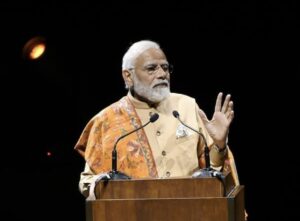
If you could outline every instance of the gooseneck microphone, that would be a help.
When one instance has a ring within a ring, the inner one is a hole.
[[[205,158],[205,162],[206,168],[197,170],[197,171],[193,173],[192,177],[196,178],[201,177],[216,177],[222,183],[223,187],[223,195],[225,198],[226,194],[226,189],[225,178],[222,172],[212,169],[210,165],[210,161],[209,150],[206,139],[202,133],[187,125],[181,120],[179,115],[178,111],[174,110],[173,112],[173,116],[179,120],[181,124],[195,132],[201,136],[204,142],[205,146],[204,150]]]
[[[173,116],[179,120],[181,124],[199,134],[202,138],[204,142],[205,146],[204,152],[205,156],[205,160],[206,168],[198,170],[197,171],[193,173],[192,177],[215,177],[219,180],[220,180],[223,186],[223,193],[225,197],[226,195],[226,191],[225,178],[222,172],[214,170],[211,168],[210,163],[209,149],[207,145],[207,142],[203,134],[198,131],[187,125],[180,119],[178,111],[174,110],[173,112]]]
[[[112,180],[123,179],[131,179],[129,176],[121,172],[117,171],[117,145],[120,140],[129,135],[143,128],[149,124],[155,122],[159,117],[160,116],[156,113],[154,113],[146,124],[142,125],[139,127],[119,137],[115,143],[112,153],[112,171],[109,172],[109,176],[110,176]]]
[[[203,169],[205,170],[211,170],[210,163],[209,149],[207,143],[207,142],[203,134],[202,133],[187,125],[181,120],[179,115],[178,111],[174,110],[173,112],[173,116],[179,120],[181,124],[195,132],[201,136],[203,140],[205,145],[204,152],[205,158],[205,162],[206,168]]]

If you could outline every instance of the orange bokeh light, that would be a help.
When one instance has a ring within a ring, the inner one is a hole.
[[[29,59],[32,60],[40,58],[45,52],[46,48],[46,42],[44,37],[42,37],[38,36],[38,37],[31,38],[31,39],[27,41],[23,48],[23,56],[25,59]]]
[[[46,48],[46,45],[43,43],[42,43],[35,45],[31,50],[30,54],[29,52],[29,57],[32,59],[36,59],[40,57],[44,52]]]

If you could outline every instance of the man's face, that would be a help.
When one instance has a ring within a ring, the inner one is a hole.
[[[169,65],[167,61],[166,57],[162,51],[163,50],[151,48],[142,53],[136,60],[133,77],[133,89],[136,94],[143,99],[150,102],[157,103],[163,100],[169,96],[170,92],[170,80]]]

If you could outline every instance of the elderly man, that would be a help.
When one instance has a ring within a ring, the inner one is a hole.
[[[109,172],[112,168],[112,153],[115,144],[119,137],[136,129],[149,122],[149,118],[155,114],[159,114],[159,119],[152,123],[126,136],[118,142],[117,151],[118,155],[117,162],[117,170],[133,178],[158,178],[182,176],[190,176],[199,169],[205,167],[204,151],[206,143],[209,149],[210,165],[214,170],[231,170],[237,186],[239,183],[233,156],[227,144],[229,127],[234,116],[233,105],[230,95],[226,96],[223,103],[222,99],[223,95],[219,93],[216,100],[215,109],[212,119],[208,120],[205,114],[199,107],[193,98],[186,95],[170,92],[170,77],[172,69],[163,51],[156,42],[143,40],[133,44],[123,56],[122,73],[128,93],[118,101],[103,109],[89,121],[74,148],[86,159],[85,169],[81,174],[79,186],[83,195],[87,196],[89,187],[95,175]],[[176,119],[173,115],[174,111],[179,115],[181,120]],[[200,132],[203,136],[195,132],[193,128]],[[191,129],[184,125],[188,125]]]

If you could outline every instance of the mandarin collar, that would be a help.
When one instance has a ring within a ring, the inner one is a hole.
[[[129,90],[127,95],[130,100],[131,101],[135,108],[140,109],[151,109],[152,107],[150,106],[145,102],[139,100],[133,97],[133,96],[130,91],[131,90]]]

